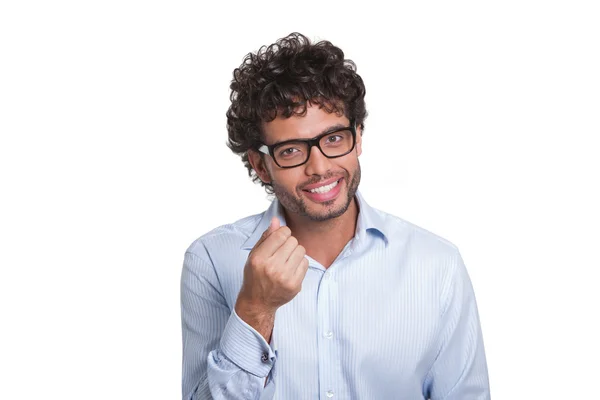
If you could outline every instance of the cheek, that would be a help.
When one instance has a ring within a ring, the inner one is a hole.
[[[359,164],[357,154],[357,156],[354,156],[345,163],[342,167],[345,170],[350,174],[354,173],[358,167]]]
[[[281,170],[273,173],[272,177],[278,185],[282,186],[289,190],[295,191],[297,186],[303,182],[302,175],[301,171],[289,170]]]

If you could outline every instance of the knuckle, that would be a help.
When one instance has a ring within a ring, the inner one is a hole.
[[[296,291],[296,285],[293,280],[289,280],[289,279],[283,282],[282,281],[282,286],[287,292],[291,292],[292,293]]]
[[[289,227],[287,226],[282,226],[279,231],[283,233],[285,236],[286,237],[291,236],[291,231]]]
[[[295,247],[298,245],[298,241],[295,237],[291,236],[287,239],[287,240],[289,244]]]
[[[272,268],[268,266],[263,270],[263,275],[261,275],[270,281],[276,281],[276,276],[275,278],[276,271]]]
[[[254,254],[249,257],[249,261],[250,265],[254,267],[261,266],[264,264],[265,260],[259,255]]]
[[[302,285],[300,284],[294,284],[294,285],[291,289],[291,291],[294,295],[295,296],[301,291]]]
[[[281,230],[279,230],[275,232],[274,235],[276,235],[277,240],[281,242],[285,241],[287,239],[287,235]]]
[[[301,245],[298,245],[297,248],[298,251],[303,255],[307,254],[306,253],[306,249]]]
[[[265,274],[266,275],[270,278],[274,280],[277,280],[278,278],[278,269],[275,264],[271,263],[267,263],[265,266],[264,270]]]

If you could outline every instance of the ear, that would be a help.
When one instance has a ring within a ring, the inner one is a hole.
[[[362,128],[359,126],[357,126],[356,129],[356,145],[355,145],[357,153],[357,156],[360,156],[362,152]]]
[[[267,169],[265,158],[260,155],[257,151],[250,149],[248,151],[248,158],[249,162],[261,180],[265,183],[270,183],[271,181],[269,173]]]

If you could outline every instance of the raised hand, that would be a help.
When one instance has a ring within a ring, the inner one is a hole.
[[[235,309],[240,318],[253,327],[269,341],[273,326],[275,313],[278,308],[290,301],[300,292],[308,267],[308,261],[305,257],[306,251],[291,234],[290,229],[286,226],[281,227],[278,218],[273,218],[268,228],[263,234],[250,253],[245,266],[243,283],[236,304]]]

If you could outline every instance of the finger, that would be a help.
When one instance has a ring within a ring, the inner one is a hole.
[[[287,261],[293,252],[298,246],[298,241],[295,237],[291,236],[274,252],[272,260],[275,264],[285,269]]]
[[[255,246],[258,251],[266,257],[271,257],[287,240],[291,235],[291,230],[287,226],[283,226],[273,232],[262,242],[258,248]]]
[[[280,221],[278,217],[273,217],[271,220],[271,222],[268,230],[270,234],[271,233],[276,230],[280,228]]]
[[[309,267],[309,262],[307,258],[303,256],[303,258],[298,265],[293,275],[293,279],[296,279],[300,281],[303,281]]]
[[[304,247],[300,245],[298,245],[292,252],[286,261],[287,267],[293,274],[297,268],[304,257],[306,253],[306,251]]]
[[[280,226],[280,222],[278,218],[276,217],[272,217],[270,221],[270,223],[267,229],[263,233],[255,245],[255,248],[265,241],[267,237],[269,237],[271,233],[277,230]]]

